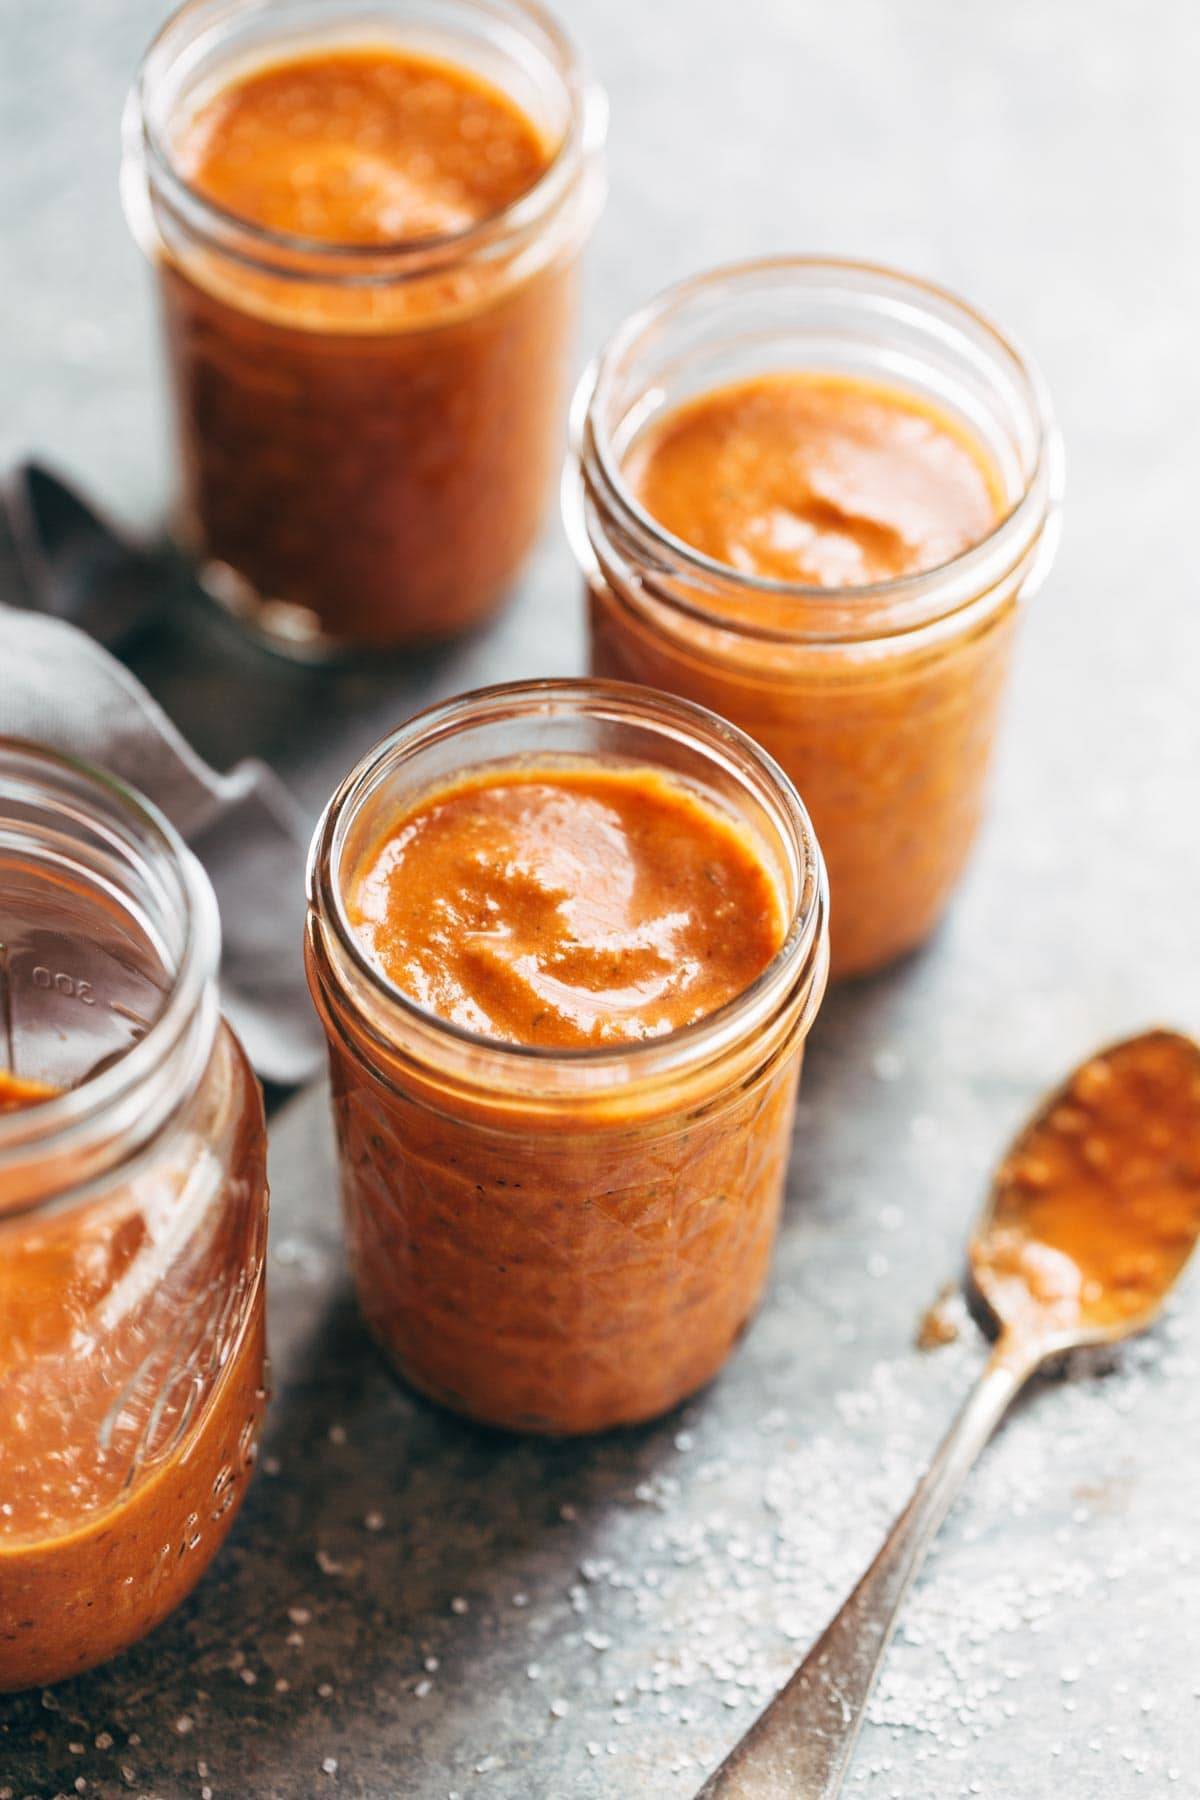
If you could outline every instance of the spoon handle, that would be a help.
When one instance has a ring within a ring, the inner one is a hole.
[[[809,1652],[800,1667],[696,1795],[696,1800],[834,1800],[841,1790],[868,1701],[909,1586],[972,1465],[1037,1361],[1012,1358],[1010,1346],[998,1346],[911,1498],[867,1572]]]

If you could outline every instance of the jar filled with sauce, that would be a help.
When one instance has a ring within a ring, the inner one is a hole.
[[[217,1006],[219,931],[215,899],[200,866],[158,814],[107,778],[14,740],[0,740],[0,1569],[0,1693],[53,1683],[113,1656],[152,1629],[192,1590],[227,1534],[248,1484],[265,1400],[263,1275],[267,1206],[264,1121],[259,1086]]]
[[[765,1278],[783,1191],[802,1048],[826,984],[827,900],[820,852],[800,800],[780,770],[739,732],[694,706],[621,683],[546,682],[489,689],[424,713],[373,750],[338,789],[317,831],[310,860],[307,959],[310,987],[328,1036],[350,1262],[367,1324],[400,1373],[421,1392],[477,1421],[527,1432],[581,1433],[648,1419],[668,1409],[715,1375],[755,1309]]]
[[[131,227],[157,270],[182,476],[177,528],[210,592],[275,646],[309,658],[364,647],[395,648],[452,637],[485,620],[503,601],[539,530],[559,451],[579,252],[599,210],[605,109],[558,25],[526,0],[275,0],[188,0],[148,50],[127,106],[122,190]]]
[[[1020,607],[1042,581],[1057,543],[1062,454],[1044,385],[1030,361],[989,321],[949,293],[875,266],[787,257],[718,270],[673,288],[621,327],[578,390],[563,494],[566,524],[587,583],[593,672],[679,693],[731,719],[774,755],[803,793],[829,865],[833,974],[850,976],[879,968],[924,941],[937,922],[962,872],[977,831]]]

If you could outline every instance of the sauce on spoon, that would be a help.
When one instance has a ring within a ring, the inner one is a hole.
[[[1200,1232],[1200,1046],[1178,1033],[1157,1030],[1116,1045],[1083,1065],[1025,1128],[998,1172],[991,1204],[969,1249],[974,1281],[1012,1338],[1061,1332],[1076,1338],[1118,1336],[1149,1322],[1180,1272]]]
[[[765,1800],[802,1794],[812,1800],[834,1800],[840,1795],[867,1705],[910,1584],[979,1452],[1027,1380],[1050,1358],[1070,1349],[1127,1338],[1152,1323],[1200,1235],[1200,1046],[1178,1034],[1156,1030],[1113,1046],[1078,1069],[1018,1136],[999,1170],[969,1253],[973,1281],[1000,1321],[1000,1337],[980,1378],[877,1556],[793,1676],[695,1796],[695,1800]]]

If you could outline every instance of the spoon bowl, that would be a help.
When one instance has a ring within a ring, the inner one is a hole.
[[[1117,1043],[1086,1061],[1045,1101],[1014,1141],[998,1169],[967,1251],[971,1283],[995,1324],[1002,1348],[1026,1361],[1086,1346],[1112,1344],[1147,1329],[1156,1319],[1200,1237],[1200,1046],[1182,1034],[1157,1029]]]

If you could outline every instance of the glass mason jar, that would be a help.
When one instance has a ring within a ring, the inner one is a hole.
[[[557,24],[528,0],[187,0],[147,51],[126,108],[122,189],[128,221],[158,273],[183,484],[177,527],[211,593],[279,648],[313,658],[353,646],[395,647],[452,636],[484,620],[502,601],[539,530],[559,455],[579,251],[601,207],[605,106]],[[380,245],[333,245],[255,226],[204,198],[177,168],[172,134],[226,79],[292,54],[362,45],[411,47],[482,75],[511,96],[558,149],[538,182],[504,211],[460,231]]]
[[[1034,366],[995,326],[963,302],[921,281],[877,267],[810,258],[783,258],[718,269],[668,290],[622,326],[580,384],[572,413],[572,454],[562,484],[565,523],[588,587],[592,671],[683,694],[737,723],[776,758],[802,791],[827,860],[832,902],[831,947],[834,976],[872,971],[921,943],[936,924],[964,867],[978,828],[1019,606],[1039,587],[1057,546],[1063,455],[1044,386]],[[899,385],[959,419],[993,464],[1007,509],[988,537],[935,569],[860,588],[811,587],[743,574],[692,549],[655,523],[627,486],[622,469],[631,444],[650,422],[688,398],[735,381],[791,368],[820,369]]]
[[[694,706],[617,683],[543,682],[492,688],[426,711],[371,750],[334,796],[317,830],[310,859],[307,955],[310,986],[328,1036],[349,1254],[366,1322],[400,1373],[417,1389],[471,1418],[512,1429],[560,1433],[590,1432],[658,1415],[711,1379],[754,1310],[764,1281],[783,1191],[801,1049],[825,988],[828,904],[820,852],[800,800],[782,773],[740,733]],[[424,1012],[379,974],[356,942],[344,901],[357,856],[408,802],[477,765],[576,765],[583,761],[667,770],[746,823],[779,885],[789,925],[780,952],[745,992],[706,1018],[664,1036],[612,1048],[557,1050],[488,1040]]]
[[[264,1122],[258,1085],[217,1007],[219,928],[215,900],[204,873],[169,825],[130,793],[80,765],[11,740],[0,740],[0,1521],[0,1692],[51,1683],[107,1658],[150,1630],[189,1593],[228,1532],[251,1470],[265,1397],[263,1269],[267,1205]]]

